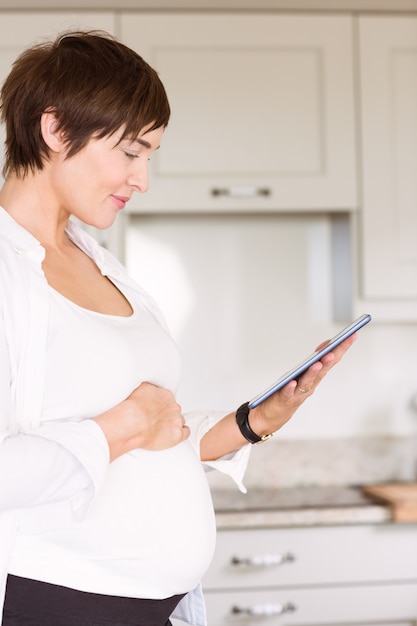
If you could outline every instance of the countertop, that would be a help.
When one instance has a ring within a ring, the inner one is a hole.
[[[259,528],[359,524],[378,524],[392,521],[392,514],[388,506],[379,503],[364,494],[361,487],[351,486],[311,486],[313,487],[267,488],[251,488],[246,494],[230,489],[212,489],[212,493],[218,529],[247,528]]]

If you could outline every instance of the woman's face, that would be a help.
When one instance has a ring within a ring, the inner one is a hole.
[[[131,198],[133,192],[145,193],[148,188],[148,162],[151,155],[160,145],[164,129],[160,128],[147,132],[146,128],[135,140],[124,139],[119,143],[122,130],[109,137],[98,139],[91,139],[84,149],[66,161],[63,155],[51,165],[50,178],[52,192],[61,212],[72,214],[83,222],[101,229],[107,228],[113,224],[117,214]]]

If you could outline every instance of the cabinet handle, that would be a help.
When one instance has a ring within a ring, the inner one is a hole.
[[[231,613],[235,615],[239,615],[268,616],[279,615],[296,611],[296,606],[291,603],[287,603],[283,605],[281,604],[257,604],[247,607],[232,606]]]
[[[255,197],[264,196],[264,197],[272,195],[271,189],[267,187],[243,186],[230,186],[232,187],[218,188],[216,187],[211,189],[211,195],[214,196],[247,197]]]
[[[295,554],[288,552],[290,553],[278,554],[267,554],[253,555],[249,557],[241,557],[233,556],[231,559],[231,564],[234,566],[265,567],[274,566],[295,561]]]

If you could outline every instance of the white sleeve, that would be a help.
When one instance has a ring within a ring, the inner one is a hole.
[[[104,480],[109,464],[109,453],[106,439],[99,426],[90,419],[79,423],[52,424],[45,428],[41,427],[33,434],[20,434],[4,438],[0,446],[0,510],[23,508],[60,500],[70,500],[75,514],[79,517],[84,515],[92,499]]]
[[[203,463],[207,469],[215,469],[229,476],[233,479],[241,492],[246,493],[246,488],[243,483],[243,478],[247,468],[251,450],[251,444],[247,444],[237,451],[229,454],[213,461],[207,461]],[[200,446],[200,442],[203,437],[219,420],[223,418],[226,414],[221,412],[197,411],[193,411],[185,414],[184,418],[191,431],[190,438],[194,446],[199,454]]]
[[[104,479],[109,465],[109,450],[104,434],[95,422],[88,420],[82,422],[48,423],[29,433],[10,435],[9,429],[10,409],[10,375],[7,344],[4,334],[0,331],[0,511],[23,508],[54,501],[68,499],[72,502],[74,513],[78,516],[84,515],[88,505]]]

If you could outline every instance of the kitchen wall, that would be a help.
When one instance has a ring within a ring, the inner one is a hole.
[[[258,392],[314,349],[318,343],[334,334],[355,315],[364,312],[375,314],[371,306],[359,311],[350,308],[353,293],[360,288],[358,272],[359,253],[354,244],[355,257],[349,260],[336,240],[335,218],[328,212],[264,214],[255,207],[253,212],[227,214],[134,214],[121,218],[119,233],[127,265],[132,273],[159,301],[183,356],[183,379],[177,394],[185,409],[206,408],[230,410]],[[341,364],[334,369],[316,393],[272,443],[287,439],[335,439],[357,437],[417,435],[417,321],[388,321],[376,315],[374,321],[359,334],[358,340]],[[410,2],[336,2],[333,9],[416,10],[417,6]],[[349,212],[341,215],[349,225],[353,233],[358,224]],[[46,7],[48,3],[32,2],[30,8]],[[310,3],[310,8],[324,8],[325,3]],[[279,8],[288,9],[292,3],[278,2]],[[306,9],[308,2],[297,3],[297,9]]]
[[[161,305],[183,355],[183,378],[178,397],[186,410],[200,408],[231,409],[253,396],[314,350],[317,344],[336,333],[349,320],[334,322],[331,218],[327,216],[254,215],[131,216],[127,237],[126,261],[131,272],[151,292]],[[281,432],[281,438],[332,438],[379,435],[404,435],[417,433],[417,324],[380,323],[375,320],[359,333],[357,341],[341,363],[332,371],[313,397],[300,409],[296,416]],[[349,281],[347,274],[339,279]]]

